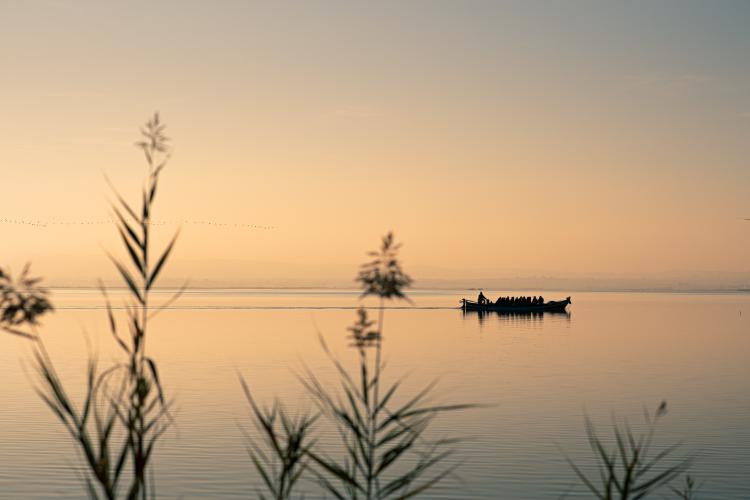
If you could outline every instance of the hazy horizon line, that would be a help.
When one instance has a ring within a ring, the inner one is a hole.
[[[725,293],[750,294],[750,288],[738,287],[688,288],[654,287],[631,288],[615,287],[507,287],[453,286],[449,287],[413,287],[408,290],[419,292],[442,291],[493,291],[526,292],[534,290],[538,292],[566,292],[599,293]],[[254,290],[301,290],[305,291],[324,290],[362,293],[355,287],[347,287],[331,285],[285,286],[237,285],[208,285],[204,286],[155,286],[152,291],[172,291],[184,289],[185,291]],[[100,286],[92,285],[60,285],[56,284],[43,287],[49,290],[100,290]],[[128,290],[128,286],[104,284],[107,290]]]

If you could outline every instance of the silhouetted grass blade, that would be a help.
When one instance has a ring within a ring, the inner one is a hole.
[[[621,426],[615,425],[613,431],[615,442],[615,450],[608,451],[605,445],[597,435],[592,420],[586,415],[585,424],[587,438],[598,464],[599,485],[566,456],[566,459],[579,479],[596,498],[610,500],[616,497],[625,500],[638,500],[656,492],[684,473],[690,466],[693,459],[689,456],[680,459],[670,466],[663,463],[680,447],[679,443],[666,447],[651,458],[649,452],[653,440],[656,424],[666,413],[666,403],[662,402],[657,409],[652,419],[646,410],[644,419],[648,427],[647,432],[636,438],[630,427],[626,424]]]
[[[127,269],[114,258],[115,257],[110,256],[110,258],[124,280],[130,289],[132,293],[141,305],[145,303],[142,295],[140,291],[133,278]]]
[[[156,281],[157,277],[173,248],[179,234],[179,230],[173,237],[162,254],[153,270],[151,274],[148,278],[146,287],[150,289]]]

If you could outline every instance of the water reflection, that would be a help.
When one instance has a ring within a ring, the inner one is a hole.
[[[489,318],[495,317],[499,322],[507,324],[517,324],[532,325],[541,324],[545,317],[555,320],[557,322],[562,321],[571,322],[571,312],[567,311],[475,311],[462,309],[462,316],[464,321],[472,321],[474,317],[482,328]]]
[[[685,440],[687,449],[702,454],[691,472],[703,482],[701,499],[746,500],[750,497],[750,400],[747,396],[750,343],[750,294],[576,293],[575,324],[568,314],[460,314],[457,305],[465,291],[415,291],[416,308],[387,311],[389,374],[406,374],[404,390],[418,390],[438,378],[438,400],[489,403],[486,409],[441,417],[435,421],[436,438],[460,431],[472,437],[460,445],[456,477],[425,496],[426,500],[554,499],[578,483],[560,449],[578,464],[592,458],[583,423],[584,408],[604,434],[613,413],[639,423],[643,407],[666,399],[672,408],[657,437],[665,443]],[[357,356],[348,349],[347,328],[352,324],[358,291],[314,290],[228,291],[192,290],[179,305],[156,316],[149,349],[161,363],[160,376],[169,391],[177,395],[176,431],[167,433],[156,458],[156,487],[161,497],[242,499],[264,484],[250,461],[238,423],[247,418],[247,408],[237,376],[240,371],[252,384],[259,401],[272,402],[275,396],[292,403],[289,408],[303,411],[312,405],[295,375],[306,365],[328,384],[338,383],[337,374],[319,343],[319,333],[348,366],[356,367]],[[70,466],[80,464],[68,436],[60,434],[57,418],[38,399],[20,364],[29,359],[28,340],[6,337],[0,347],[0,465],[0,499],[34,498],[77,500],[85,487]],[[104,312],[94,308],[102,302],[98,291],[53,290],[56,305],[64,306],[44,322],[46,347],[59,363],[60,375],[72,383],[77,397],[84,391],[88,348],[97,351],[104,361],[116,355]],[[308,481],[302,489],[308,499],[324,497],[317,484]],[[321,429],[321,446],[338,442],[335,429]],[[576,486],[567,499],[590,498]]]

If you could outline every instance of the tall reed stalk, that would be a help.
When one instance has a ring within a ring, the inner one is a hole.
[[[36,343],[35,352],[36,367],[40,377],[39,394],[57,416],[79,447],[89,469],[86,482],[90,497],[113,499],[120,496],[120,485],[126,466],[130,468],[129,485],[124,491],[128,499],[144,499],[155,495],[154,486],[149,477],[155,445],[169,425],[169,402],[165,399],[155,360],[147,355],[146,347],[149,319],[179,296],[180,291],[166,303],[154,308],[149,295],[175,244],[177,233],[157,257],[153,259],[151,220],[160,175],[169,160],[168,138],[163,134],[165,126],[156,113],[142,130],[143,140],[135,144],[143,151],[147,165],[147,173],[140,199],[140,206],[136,209],[113,189],[118,202],[112,206],[117,222],[117,229],[128,257],[125,262],[109,255],[130,294],[125,304],[125,321],[116,320],[104,285],[101,289],[105,300],[110,332],[123,353],[123,360],[103,370],[99,370],[95,358],[90,359],[87,371],[87,390],[80,410],[69,397],[41,340]],[[117,326],[125,323],[125,335]]]
[[[317,466],[316,475],[321,485],[333,496],[340,499],[384,499],[413,497],[432,487],[453,471],[451,466],[440,467],[453,452],[450,446],[455,439],[429,440],[425,432],[435,417],[444,412],[471,408],[475,405],[428,405],[427,401],[432,389],[432,384],[400,404],[395,403],[401,382],[386,384],[383,380],[382,346],[385,304],[394,299],[408,300],[403,290],[411,284],[411,278],[403,272],[397,255],[400,245],[396,244],[392,232],[382,238],[380,250],[368,253],[372,260],[362,266],[356,280],[362,286],[362,297],[374,296],[379,302],[377,322],[369,320],[366,308],[357,310],[357,321],[350,327],[352,346],[358,351],[359,365],[357,372],[349,372],[331,352],[321,337],[324,349],[334,364],[340,379],[340,391],[332,391],[310,371],[303,382],[324,414],[337,426],[344,451],[343,457],[335,459],[313,449],[308,453]],[[368,354],[374,348],[374,361]]]

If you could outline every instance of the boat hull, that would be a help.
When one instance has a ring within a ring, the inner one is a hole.
[[[465,311],[496,312],[505,313],[522,313],[545,312],[565,312],[567,307],[571,302],[571,298],[567,297],[565,300],[557,301],[550,301],[540,305],[531,305],[515,306],[501,305],[493,303],[484,304],[480,304],[474,301],[463,299],[461,308]]]

